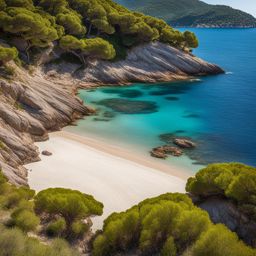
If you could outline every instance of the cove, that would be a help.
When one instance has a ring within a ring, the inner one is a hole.
[[[78,122],[78,126],[66,128],[75,133],[88,135],[107,140],[113,145],[117,144],[138,151],[147,156],[152,147],[163,145],[163,135],[170,134],[174,136],[181,136],[188,137],[197,143],[198,147],[181,158],[170,157],[166,160],[160,160],[172,164],[184,165],[192,170],[196,170],[203,165],[214,162],[240,162],[251,165],[256,167],[256,156],[254,148],[256,144],[256,77],[255,73],[256,69],[256,29],[192,29],[199,38],[200,46],[195,52],[196,55],[208,61],[216,63],[226,70],[226,74],[215,76],[202,77],[189,81],[183,82],[151,84],[135,84],[123,87],[103,87],[92,90],[80,90],[79,95],[83,101],[97,109],[97,115],[88,117]]]

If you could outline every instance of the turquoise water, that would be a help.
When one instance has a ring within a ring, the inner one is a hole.
[[[138,150],[147,156],[150,148],[166,144],[159,136],[164,133],[173,136],[188,137],[196,142],[198,146],[195,150],[187,152],[187,156],[179,158],[169,157],[166,162],[180,164],[194,170],[198,169],[198,164],[206,164],[211,162],[230,161],[237,161],[256,166],[256,155],[255,151],[256,137],[256,29],[193,29],[200,41],[200,47],[195,50],[195,54],[204,59],[219,64],[227,73],[222,75],[203,77],[192,81],[172,83],[166,83],[150,85],[146,84],[135,84],[131,87],[104,87],[93,90],[80,90],[80,96],[83,100],[98,109],[97,114],[79,122],[77,127],[68,128],[75,132],[94,136],[111,141],[113,145],[120,145]],[[134,113],[129,113],[132,105]]]

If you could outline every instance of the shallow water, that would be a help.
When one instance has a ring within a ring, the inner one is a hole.
[[[226,70],[226,74],[214,76],[203,77],[186,82],[166,83],[150,85],[146,84],[135,84],[131,87],[104,87],[93,90],[81,90],[79,95],[86,102],[98,109],[97,115],[89,117],[79,122],[77,127],[68,127],[69,131],[98,137],[131,149],[139,150],[143,154],[148,155],[151,148],[165,144],[160,138],[160,134],[170,134],[174,136],[189,137],[198,144],[197,148],[181,158],[169,157],[166,163],[180,165],[194,171],[199,168],[198,163],[204,164],[212,162],[237,161],[256,166],[256,154],[254,148],[256,144],[256,47],[256,29],[193,29],[200,41],[200,46],[194,53],[206,60],[216,63]]]

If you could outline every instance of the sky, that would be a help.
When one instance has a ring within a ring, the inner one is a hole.
[[[256,17],[256,0],[201,0],[203,1],[212,4],[222,4],[231,6],[231,7],[245,11],[251,14],[255,17]]]

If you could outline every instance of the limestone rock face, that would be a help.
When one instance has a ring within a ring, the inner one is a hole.
[[[231,230],[237,233],[240,239],[244,240],[244,242],[251,246],[256,247],[256,223],[250,218],[240,211],[238,207],[234,203],[227,199],[215,197],[209,197],[202,201],[196,202],[193,200],[198,206],[208,212],[211,219],[214,223],[220,223],[224,224]]]
[[[37,147],[33,144],[34,141],[45,140],[48,138],[48,131],[58,130],[70,123],[77,118],[90,113],[90,109],[86,108],[76,96],[72,92],[72,86],[67,90],[60,84],[53,83],[44,79],[39,73],[33,76],[16,67],[18,81],[8,81],[0,78],[0,165],[4,173],[12,183],[26,185],[26,169],[21,165],[34,161],[40,160]]]
[[[197,75],[202,75],[223,73],[223,70],[217,66],[206,62],[192,55],[179,50],[168,45],[157,42],[137,47],[130,51],[126,59],[118,62],[100,61],[91,62],[86,70],[80,72],[81,85],[86,84],[128,84],[132,82],[148,82],[148,83],[180,80]]]

